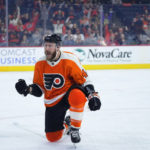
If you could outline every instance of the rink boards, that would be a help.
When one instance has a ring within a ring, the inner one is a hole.
[[[105,69],[146,69],[150,68],[150,46],[101,46],[103,47],[97,46],[77,46],[71,47],[67,46],[69,47],[61,47],[61,50],[65,51],[69,51],[77,55],[81,62],[84,68],[88,70]],[[39,58],[44,55],[44,51],[43,47],[0,47],[0,71],[33,71],[34,69],[34,65]]]

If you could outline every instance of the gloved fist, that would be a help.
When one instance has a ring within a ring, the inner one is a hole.
[[[17,83],[16,82],[15,87],[16,89],[19,94],[24,94],[22,95],[27,96],[28,93],[29,95],[29,88],[26,83],[25,80],[21,79],[19,79]]]
[[[100,109],[101,105],[100,99],[97,93],[95,93],[97,92],[93,93],[88,96],[88,101],[89,99],[88,105],[91,111],[95,111]]]

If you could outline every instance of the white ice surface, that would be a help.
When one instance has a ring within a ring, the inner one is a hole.
[[[88,71],[89,75],[101,97],[102,107],[100,111],[95,112],[91,112],[87,109],[85,109],[83,122],[81,130],[81,135],[82,141],[77,146],[77,150],[150,150],[150,70],[101,70],[97,71]],[[0,72],[0,150],[63,150],[74,149],[73,145],[70,140],[70,137],[66,136],[61,140],[55,143],[51,143],[46,140],[44,130],[44,114],[45,108],[43,102],[43,98],[38,98],[31,96],[23,97],[17,93],[14,87],[16,82],[20,77],[26,80],[28,84],[32,83],[33,72]]]

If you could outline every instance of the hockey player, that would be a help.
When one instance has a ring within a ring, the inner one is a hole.
[[[80,137],[79,130],[81,126],[82,118],[83,113],[85,104],[88,100],[88,106],[91,111],[100,110],[101,104],[97,91],[96,93],[94,87],[89,80],[86,72],[80,63],[78,59],[73,53],[62,51],[60,51],[61,38],[58,35],[54,34],[50,36],[49,35],[45,36],[44,41],[44,48],[45,56],[40,59],[35,65],[34,73],[33,84],[27,85],[24,79],[19,79],[15,86],[19,94],[26,96],[29,94],[39,97],[44,93],[44,102],[46,107],[45,116],[45,128],[46,136],[49,141],[54,142],[62,138],[64,132],[64,128],[67,129],[71,137],[71,141],[74,143],[80,142]],[[69,108],[70,113],[70,117],[65,118],[66,112]]]

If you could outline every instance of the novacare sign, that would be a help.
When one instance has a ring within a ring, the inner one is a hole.
[[[139,64],[150,63],[150,47],[146,46],[140,47],[142,46],[130,46],[124,47],[122,46],[118,47],[114,46],[116,47],[70,47],[66,47],[63,49],[71,51],[77,55],[82,63],[83,64],[87,65],[96,64],[100,65],[101,64]]]
[[[96,59],[100,59],[104,58],[104,59],[108,58],[112,59],[113,58],[117,59],[115,58],[119,59],[117,58],[123,58],[121,59],[126,58],[131,58],[132,56],[132,51],[122,51],[118,48],[114,48],[116,49],[112,49],[109,51],[102,51],[98,49],[94,49],[93,51],[93,49],[89,49],[88,53],[88,57],[86,58],[90,59],[91,58]]]

